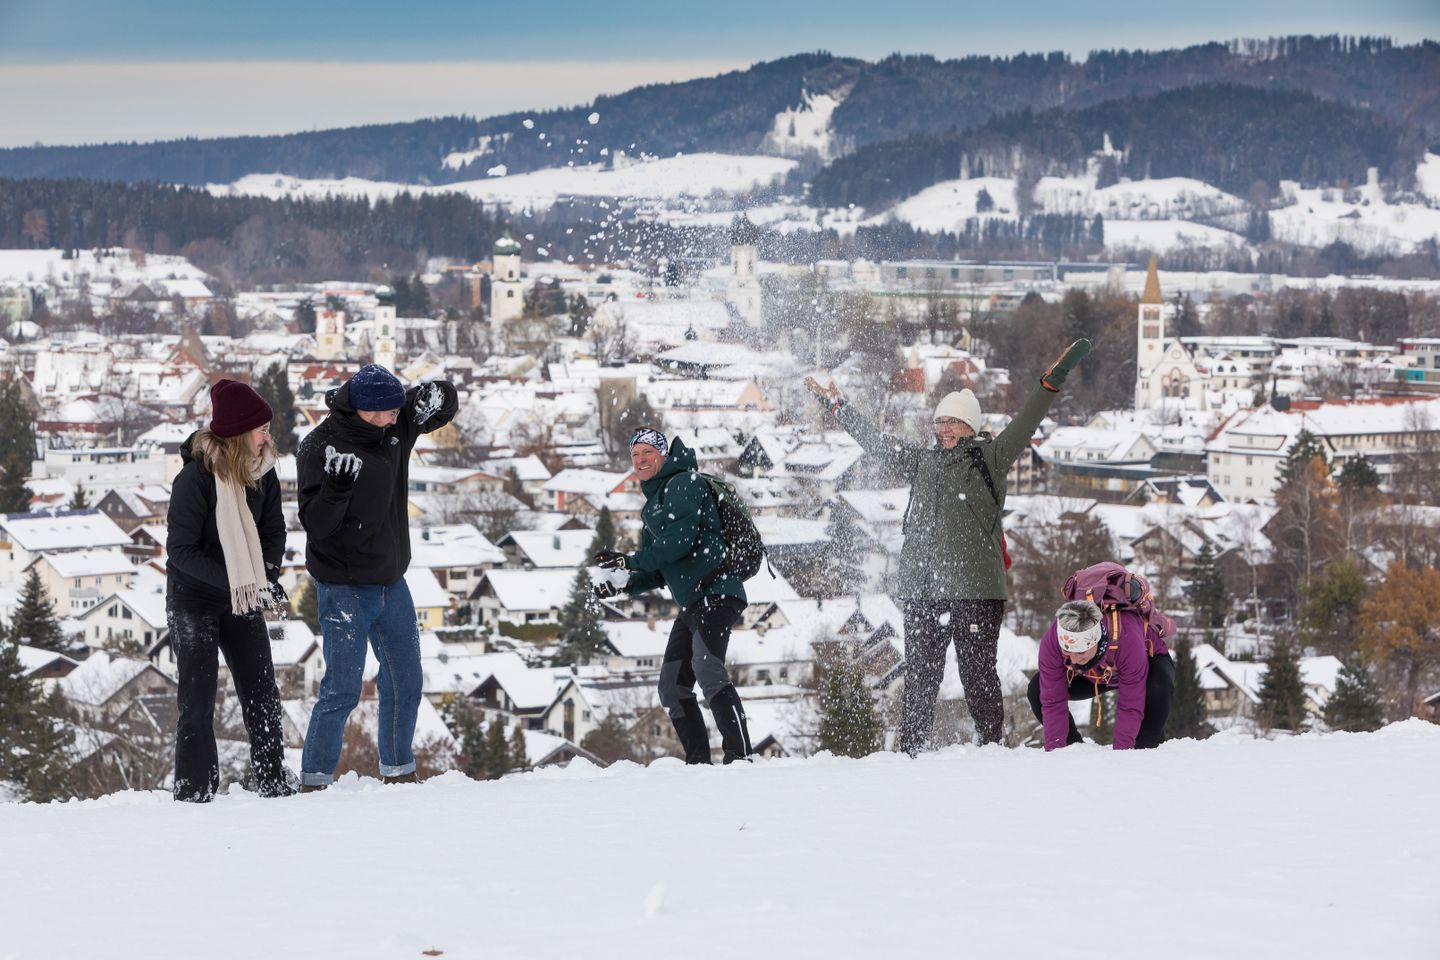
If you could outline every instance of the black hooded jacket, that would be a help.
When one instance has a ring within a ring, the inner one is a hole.
[[[450,382],[436,381],[442,392],[441,405],[422,422],[416,423],[416,396],[423,385],[406,390],[404,405],[394,425],[383,429],[364,422],[349,401],[349,383],[325,395],[330,414],[304,439],[297,452],[299,518],[307,534],[307,567],[313,578],[328,583],[388,585],[403,577],[411,558],[407,509],[409,458],[418,436],[441,428],[452,420],[458,409],[458,394]],[[355,453],[363,464],[358,479],[351,485],[339,483],[324,471],[328,449],[338,453]]]
[[[229,609],[230,588],[216,522],[216,480],[192,449],[198,430],[181,445],[182,469],[173,482],[167,520],[167,576],[172,587],[188,598],[217,603]],[[278,578],[285,546],[285,524],[281,507],[281,496],[276,471],[272,468],[262,476],[257,487],[245,489],[246,502],[254,518],[268,579]]]

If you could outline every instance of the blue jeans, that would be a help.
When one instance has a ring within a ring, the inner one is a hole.
[[[317,703],[311,714],[303,750],[301,782],[307,785],[329,785],[341,753],[345,724],[361,695],[367,643],[373,646],[379,665],[377,684],[379,700],[378,746],[382,776],[399,776],[416,770],[412,744],[423,683],[419,650],[419,633],[411,594],[403,578],[388,586],[317,583],[317,597],[326,666]]]

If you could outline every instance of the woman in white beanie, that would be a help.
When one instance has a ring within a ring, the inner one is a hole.
[[[997,437],[981,431],[981,410],[975,395],[968,389],[948,394],[937,406],[932,422],[935,444],[926,448],[880,432],[846,403],[833,383],[823,388],[811,377],[805,383],[864,450],[906,477],[912,487],[903,525],[905,538],[900,561],[899,592],[904,604],[906,667],[899,749],[914,756],[930,745],[935,703],[943,675],[947,647],[953,642],[965,695],[981,744],[1001,741],[1003,721],[1002,693],[996,666],[998,638],[1007,597],[1001,526],[1008,468],[1027,448],[1070,370],[1090,351],[1089,340],[1076,340],[1043,376],[1016,417]]]

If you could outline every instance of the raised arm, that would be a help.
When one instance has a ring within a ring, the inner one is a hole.
[[[878,431],[870,421],[851,407],[843,398],[833,382],[824,388],[810,376],[804,382],[825,408],[833,414],[840,425],[861,447],[868,454],[911,480],[925,451],[900,437]]]
[[[1057,396],[1068,374],[1091,351],[1090,341],[1082,338],[1071,344],[1042,377],[1025,402],[1021,410],[986,449],[992,473],[1002,477],[1030,443]]]

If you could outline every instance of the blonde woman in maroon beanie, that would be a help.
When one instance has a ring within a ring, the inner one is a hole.
[[[251,746],[251,766],[256,788],[264,797],[294,794],[293,776],[283,766],[282,711],[262,608],[287,602],[278,581],[285,537],[274,446],[268,433],[273,411],[262,397],[246,384],[221,378],[211,389],[212,418],[208,428],[197,431],[181,446],[183,468],[174,481],[169,509],[167,615],[169,638],[178,664],[178,717],[174,798],[183,801],[209,802],[220,785],[213,721],[217,687],[217,653],[223,655],[233,679]]]

